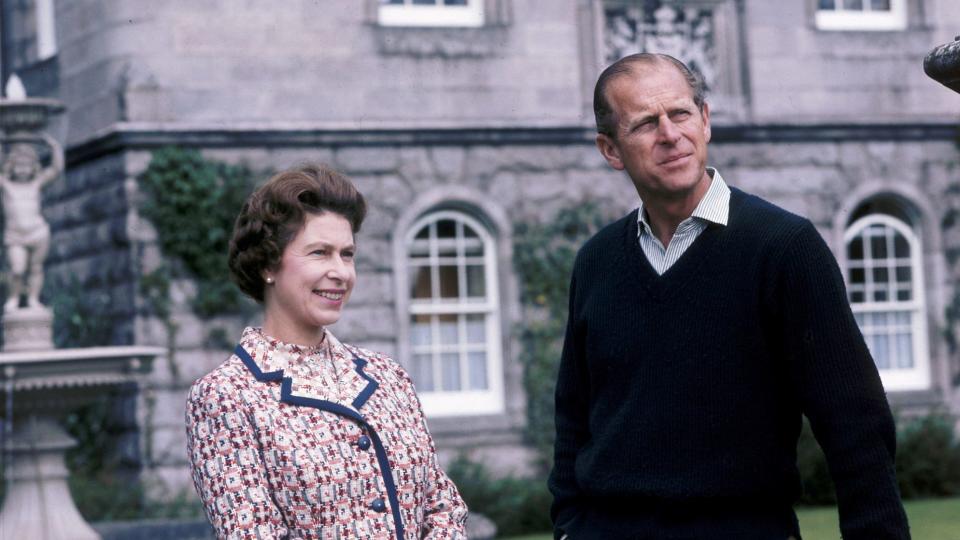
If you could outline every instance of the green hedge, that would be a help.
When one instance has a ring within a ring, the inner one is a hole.
[[[901,420],[901,427],[898,431],[896,464],[897,478],[903,499],[951,496],[960,495],[960,443],[954,430],[951,418],[937,412],[908,420]],[[836,496],[824,454],[814,438],[808,425],[805,421],[798,448],[798,461],[804,493],[800,502],[814,505],[835,504]]]

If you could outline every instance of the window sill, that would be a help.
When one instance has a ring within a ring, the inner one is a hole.
[[[443,58],[481,58],[493,56],[502,52],[507,43],[506,27],[501,25],[477,27],[406,27],[373,25],[378,54],[386,56],[434,57]]]

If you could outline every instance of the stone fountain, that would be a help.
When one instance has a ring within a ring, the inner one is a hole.
[[[0,409],[6,430],[1,436],[7,492],[0,510],[0,539],[84,540],[101,538],[79,514],[68,488],[64,453],[75,444],[58,422],[62,416],[119,386],[137,382],[149,371],[154,358],[164,353],[162,348],[130,346],[54,349],[52,337],[52,312],[40,302],[44,262],[50,238],[49,228],[41,213],[41,188],[57,179],[64,170],[63,150],[44,130],[52,116],[64,110],[56,100],[28,98],[15,74],[6,87],[6,98],[0,98],[0,127],[4,152],[0,164],[0,183],[4,220],[3,251],[7,264],[4,273],[11,294],[3,306],[4,349],[0,354]],[[37,147],[45,146],[51,155],[45,167]]]

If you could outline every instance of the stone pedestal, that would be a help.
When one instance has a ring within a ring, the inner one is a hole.
[[[101,537],[89,526],[79,513],[70,494],[67,480],[69,473],[64,461],[64,452],[76,444],[52,417],[31,415],[15,431],[9,444],[9,491],[6,495],[0,517],[0,538],[16,538],[90,540],[97,540]]]
[[[4,444],[6,470],[10,484],[0,512],[0,539],[77,540],[91,540],[101,538],[85,521],[77,510],[68,488],[64,452],[76,444],[56,421],[65,413],[87,404],[111,389],[137,383],[149,370],[154,358],[163,354],[165,350],[151,347],[121,346],[66,349],[22,350],[18,352],[0,352],[0,417],[13,420],[13,434]],[[6,312],[5,326],[10,324],[10,312]],[[16,316],[33,310],[15,310]]]
[[[5,311],[3,321],[4,351],[8,352],[53,349],[52,330],[52,324],[53,316],[51,311],[43,306]]]

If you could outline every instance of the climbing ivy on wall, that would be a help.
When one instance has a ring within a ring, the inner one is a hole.
[[[143,291],[161,317],[167,316],[169,310],[167,294],[170,278],[189,277],[196,283],[196,294],[191,303],[192,310],[199,316],[207,318],[222,314],[234,314],[248,309],[249,304],[230,280],[226,260],[229,240],[234,221],[246,197],[253,189],[257,176],[247,165],[233,165],[204,158],[198,150],[169,147],[154,152],[150,164],[140,177],[140,186],[146,192],[140,207],[142,214],[152,222],[157,231],[159,244],[165,256],[175,260],[176,264],[165,266],[144,278],[149,289]]]
[[[554,391],[567,315],[569,281],[576,253],[580,246],[604,224],[613,219],[601,210],[617,206],[590,201],[561,211],[546,223],[516,223],[514,229],[514,264],[521,283],[521,300],[524,310],[526,323],[521,333],[522,348],[521,356],[524,368],[524,384],[527,397],[528,440],[536,447],[542,465],[546,470],[552,462],[552,450],[554,438]]]

